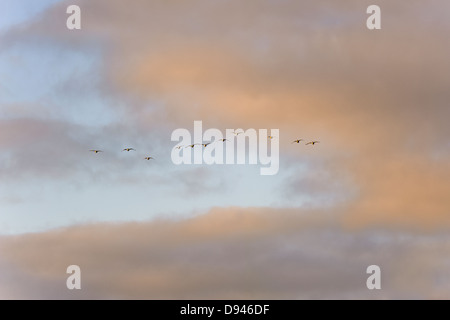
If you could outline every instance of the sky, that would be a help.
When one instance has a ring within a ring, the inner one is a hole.
[[[0,2],[0,299],[384,299],[450,299],[450,196],[450,117],[449,4],[446,0],[396,2],[380,0],[381,30],[368,30],[366,8],[375,2],[362,0],[324,1],[197,0],[189,1],[135,0],[132,5],[119,0],[57,1],[8,0]],[[182,127],[194,132],[194,121],[202,121],[203,129],[279,129],[279,172],[275,175],[260,175],[260,165],[174,165],[170,155],[177,142],[171,141],[171,132]],[[66,289],[66,267],[79,264],[83,274],[81,291]],[[375,264],[382,268],[382,290],[366,289],[366,267]],[[81,30],[66,29],[67,7],[73,3],[81,7]],[[291,144],[294,139],[319,140],[317,145]],[[90,149],[99,149],[104,152],[95,155]],[[137,151],[121,152],[129,146]]]

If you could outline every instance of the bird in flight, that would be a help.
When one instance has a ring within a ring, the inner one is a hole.
[[[182,145],[177,146],[174,148],[179,149],[180,149],[185,146]]]
[[[98,150],[90,150],[88,151],[93,152],[97,154],[98,153],[102,152],[104,151]]]
[[[220,139],[217,141],[221,141],[224,142],[229,140],[226,139]]]
[[[206,147],[212,143],[210,142],[209,143],[205,143],[201,145],[205,147]]]
[[[128,151],[126,152],[133,151],[137,151],[135,149],[131,148],[126,148],[121,151]]]
[[[242,131],[239,131],[233,130],[234,135],[236,135],[236,136],[245,132]]]
[[[152,157],[146,157],[143,159],[148,160],[155,159]]]
[[[313,141],[306,143],[306,145],[311,145],[309,144],[313,145],[320,142],[321,141]]]
[[[196,144],[190,144],[192,145],[188,145],[184,148],[192,147],[190,148],[194,148],[195,145],[198,145]]]
[[[298,139],[296,140],[295,140],[291,143],[297,143],[297,144],[301,142],[301,141],[305,141],[302,139]]]
[[[274,136],[269,135],[268,138],[272,140],[274,137]]]

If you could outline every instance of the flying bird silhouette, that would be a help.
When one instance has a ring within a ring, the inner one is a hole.
[[[177,146],[174,148],[179,149],[180,149],[185,146],[182,145]]]
[[[97,154],[98,153],[102,152],[104,151],[98,150],[90,150],[88,151],[93,152]]]
[[[274,136],[269,135],[268,138],[272,140],[274,137]]]
[[[188,145],[184,148],[192,147],[190,148],[194,148],[195,145],[199,145],[197,144],[190,144],[192,145]]]
[[[126,148],[121,151],[128,151],[126,152],[133,151],[137,151],[135,149],[131,148]]]
[[[242,131],[239,131],[233,130],[234,135],[236,135],[236,136],[245,132]]]
[[[297,143],[297,144],[301,142],[301,141],[305,141],[302,139],[298,139],[296,140],[295,140],[291,143]]]
[[[320,142],[321,141],[313,141],[306,143],[306,145],[311,145],[309,144],[313,145]]]
[[[201,145],[204,147],[206,147],[212,143],[210,142],[209,143],[205,143]]]
[[[143,159],[148,160],[155,159],[152,157],[146,157]]]

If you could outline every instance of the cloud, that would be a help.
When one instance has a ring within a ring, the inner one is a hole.
[[[78,140],[83,140],[83,137],[73,138],[73,132],[77,132],[77,127],[68,123],[57,121],[49,121],[33,119],[20,118],[22,119],[5,119],[1,120],[0,131],[0,146],[5,151],[2,155],[2,163],[0,172],[3,178],[20,179],[32,173],[44,176],[60,176],[65,174],[68,169],[75,169],[73,164],[77,164],[75,153],[83,149],[83,144]]]
[[[161,220],[145,223],[101,224],[80,226],[40,233],[6,237],[2,237],[0,242],[2,275],[0,279],[1,298],[42,299],[102,299],[106,298],[143,299],[328,299],[353,298],[357,299],[406,298],[448,298],[448,254],[450,250],[448,237],[445,233],[434,235],[391,232],[382,229],[364,233],[351,231],[335,226],[334,219],[319,211],[304,212],[290,209],[262,209],[227,208],[213,210],[207,214],[180,221]],[[82,272],[82,291],[70,291],[65,287],[66,267],[72,264],[80,265]],[[366,289],[366,267],[374,263],[382,268],[382,290],[377,292]]]
[[[30,203],[31,193],[52,181],[76,183],[84,189],[105,191],[113,182],[125,187],[116,194],[132,193],[138,184],[152,185],[152,204],[144,190],[139,205],[156,204],[155,198],[185,204],[195,217],[179,221],[161,220],[137,223],[80,225],[52,231],[0,238],[0,298],[88,298],[207,299],[386,298],[449,298],[449,213],[450,167],[449,86],[448,1],[409,1],[407,5],[381,0],[383,30],[372,32],[365,29],[366,10],[371,1],[245,1],[134,1],[132,6],[119,0],[78,1],[82,9],[82,31],[73,33],[65,28],[66,8],[70,1],[59,2],[29,22],[14,26],[0,35],[0,53],[10,67],[2,69],[0,89],[7,98],[0,103],[0,175],[5,192],[0,201],[14,207]],[[195,167],[173,169],[170,159],[170,131],[179,127],[191,128],[194,120],[203,120],[205,128],[280,128],[281,181],[250,179],[230,170]],[[303,208],[217,208],[201,216],[195,209],[223,199],[220,205],[230,206],[265,189],[281,207],[284,199],[305,198]],[[365,268],[373,263],[382,266],[382,291],[367,291]],[[82,269],[82,291],[75,292],[65,289],[67,265],[78,264]],[[289,143],[296,138],[321,140],[314,148]],[[149,153],[157,159],[149,165],[135,160]],[[139,155],[121,154],[120,149],[129,146],[137,148]],[[243,195],[231,192],[236,182],[250,193]],[[87,151],[93,148],[105,149],[100,158]],[[29,190],[16,184],[35,186]],[[97,189],[87,188],[93,183],[99,184]],[[39,212],[45,222],[47,212]],[[81,199],[75,194],[73,204]]]
[[[428,5],[415,1],[405,8],[386,2],[380,3],[383,13],[383,30],[373,34],[364,28],[365,8],[360,2],[347,1],[331,10],[321,5],[291,1],[281,7],[274,4],[250,2],[245,5],[241,14],[234,16],[236,9],[234,2],[218,2],[214,5],[185,7],[178,3],[172,6],[157,5],[148,11],[143,3],[144,12],[159,12],[163,17],[170,8],[172,17],[157,28],[142,21],[149,28],[136,28],[128,23],[116,39],[123,49],[116,52],[117,57],[128,57],[113,65],[111,74],[118,87],[137,96],[164,101],[168,120],[178,123],[200,119],[220,127],[228,124],[245,127],[279,127],[284,136],[303,137],[322,140],[318,154],[304,161],[313,169],[307,178],[288,186],[292,193],[301,193],[315,185],[322,186],[321,199],[332,198],[340,193],[335,189],[353,182],[339,198],[348,200],[351,211],[346,219],[349,224],[366,225],[385,223],[398,226],[425,227],[449,226],[446,214],[450,206],[445,195],[448,189],[448,145],[445,139],[450,133],[446,120],[450,117],[448,86],[450,78],[447,72],[449,49],[445,44],[449,25],[445,18]],[[299,158],[304,154],[287,151],[291,157]],[[120,11],[112,9],[112,17],[121,16]],[[430,23],[430,17],[436,18],[440,23]],[[197,14],[207,18],[193,20]],[[134,16],[134,9],[128,9],[127,13]],[[288,147],[284,143],[281,150],[285,153]],[[319,157],[327,159],[312,164]],[[143,39],[149,39],[149,44],[141,43]],[[433,157],[440,152],[440,161]],[[135,38],[127,37],[132,30]]]
[[[406,155],[400,155],[386,162],[368,159],[363,163],[355,166],[361,193],[360,197],[350,206],[354,208],[347,218],[347,223],[355,225],[374,225],[381,224],[386,222],[399,228],[448,228],[450,221],[448,217],[450,202],[448,195],[450,188],[450,168],[448,160],[438,159],[431,159],[425,155],[418,155],[414,153]]]
[[[154,171],[142,170],[143,159],[149,152],[153,155],[158,154],[160,165],[164,165],[163,159],[171,150],[164,152],[161,141],[145,139],[135,130],[127,130],[126,126],[119,124],[95,127],[75,124],[69,121],[54,119],[20,118],[8,118],[0,120],[0,146],[4,151],[0,157],[0,175],[4,181],[29,182],[39,179],[49,182],[64,179],[86,183],[112,181],[123,183],[130,179],[136,182],[143,181],[150,176],[161,176]],[[122,148],[131,146],[137,149],[136,153],[128,154],[122,152]],[[95,154],[90,152],[91,149],[101,149],[103,153]],[[149,165],[144,168],[149,169]]]
[[[81,1],[84,28],[78,33],[65,29],[65,2],[56,5],[31,23],[10,29],[2,38],[5,44],[13,45],[33,39],[34,43],[80,49],[93,47],[102,49],[102,62],[96,69],[101,76],[102,95],[110,93],[131,103],[121,110],[126,125],[108,128],[117,135],[114,141],[121,141],[119,128],[128,137],[150,132],[162,147],[172,128],[191,126],[193,120],[203,120],[206,127],[279,128],[284,141],[281,145],[281,156],[286,155],[288,169],[297,172],[297,165],[306,165],[310,170],[307,176],[288,179],[287,184],[291,194],[317,191],[317,198],[327,204],[329,199],[341,198],[349,209],[344,222],[351,226],[392,225],[399,227],[439,228],[448,226],[446,215],[450,206],[446,198],[450,151],[447,139],[450,133],[447,120],[450,116],[448,86],[450,82],[447,37],[450,26],[444,13],[449,4],[445,1],[435,1],[433,6],[419,1],[411,1],[406,6],[383,0],[379,4],[382,9],[382,30],[374,32],[365,29],[367,1],[326,1],[320,4],[306,1],[265,2],[207,1],[201,0],[189,4],[179,1],[135,1],[131,7],[120,1]],[[319,147],[306,149],[302,146],[292,151],[291,138],[321,139]],[[37,161],[28,168],[53,172],[49,163]],[[59,138],[47,140],[61,146],[72,140]],[[55,167],[64,168],[64,156]],[[58,129],[57,134],[65,138],[66,133]]]

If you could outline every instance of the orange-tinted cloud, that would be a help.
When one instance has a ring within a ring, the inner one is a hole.
[[[448,104],[450,97],[445,89],[450,83],[450,78],[447,72],[449,48],[444,45],[449,24],[435,25],[423,21],[419,24],[412,18],[421,10],[429,15],[439,15],[425,5],[421,6],[415,1],[401,17],[386,18],[383,31],[374,34],[352,22],[318,30],[310,20],[301,30],[295,28],[296,17],[288,14],[280,25],[273,23],[278,18],[276,11],[264,21],[275,25],[269,27],[257,18],[239,19],[235,25],[231,24],[222,38],[209,30],[222,27],[229,11],[219,18],[220,4],[212,14],[217,18],[206,32],[193,33],[187,32],[185,37],[158,29],[149,33],[168,35],[155,46],[145,47],[130,60],[111,72],[120,87],[135,94],[164,101],[168,118],[179,124],[201,119],[216,126],[280,127],[284,140],[299,136],[318,137],[323,141],[317,154],[327,159],[311,166],[312,172],[329,171],[331,177],[344,176],[342,181],[352,181],[358,194],[350,199],[348,221],[353,225],[389,224],[419,227],[434,227],[449,226],[446,214],[450,208],[446,195],[449,189],[448,178],[449,145],[446,138],[450,133],[446,120],[450,115]],[[355,20],[361,7],[353,1],[337,10],[335,15],[351,13]],[[304,5],[300,7],[316,13],[318,19],[328,17],[323,7]],[[397,12],[398,7],[382,3],[383,12]],[[313,183],[332,184],[333,180],[319,182],[320,178]],[[298,9],[297,4],[288,3],[292,10]],[[434,155],[442,150],[440,160],[436,160]],[[289,143],[285,143],[281,152],[286,152]],[[259,39],[265,44],[260,47],[255,44]],[[262,28],[250,27],[251,22]],[[300,151],[294,158],[303,157]]]
[[[336,226],[334,220],[321,211],[275,210],[229,208],[213,210],[208,214],[181,221],[157,221],[145,223],[106,224],[88,225],[27,235],[4,237],[0,241],[2,276],[0,280],[0,297],[5,298],[44,299],[53,298],[76,299],[120,298],[129,299],[265,299],[338,298],[448,298],[448,261],[444,258],[449,251],[447,236],[430,237],[418,234],[392,233],[381,229],[363,233],[347,231]],[[366,285],[366,267],[377,263],[382,269],[382,290],[378,292],[367,290]],[[67,265],[76,264],[81,267],[82,291],[68,291],[65,285]],[[436,278],[443,279],[438,284]]]
[[[450,28],[447,17],[442,14],[448,6],[447,1],[435,1],[441,9],[420,1],[410,1],[407,6],[385,1],[380,2],[383,14],[382,30],[374,32],[365,29],[366,9],[370,1],[348,1],[318,3],[285,0],[282,5],[274,2],[249,1],[244,4],[232,1],[197,1],[188,5],[180,1],[168,3],[164,1],[136,1],[132,7],[120,1],[82,1],[84,30],[76,35],[56,26],[64,21],[60,14],[66,3],[59,4],[47,12],[44,19],[34,23],[27,31],[72,46],[88,46],[94,43],[105,48],[103,73],[108,90],[132,97],[139,102],[130,104],[126,111],[131,123],[144,131],[164,121],[168,127],[191,126],[193,120],[203,120],[206,127],[279,128],[282,138],[281,153],[290,169],[304,162],[311,172],[306,183],[291,181],[291,193],[313,186],[329,185],[346,186],[352,191],[342,196],[349,210],[346,222],[354,226],[369,226],[374,223],[401,226],[443,227],[449,225],[445,214],[450,208],[447,200],[450,147],[447,141],[450,131],[447,120],[450,116],[448,86],[450,82],[447,37]],[[322,143],[314,149],[289,144],[295,138],[319,139]],[[11,41],[23,31],[18,28],[5,37]],[[151,104],[162,106],[155,110]]]

